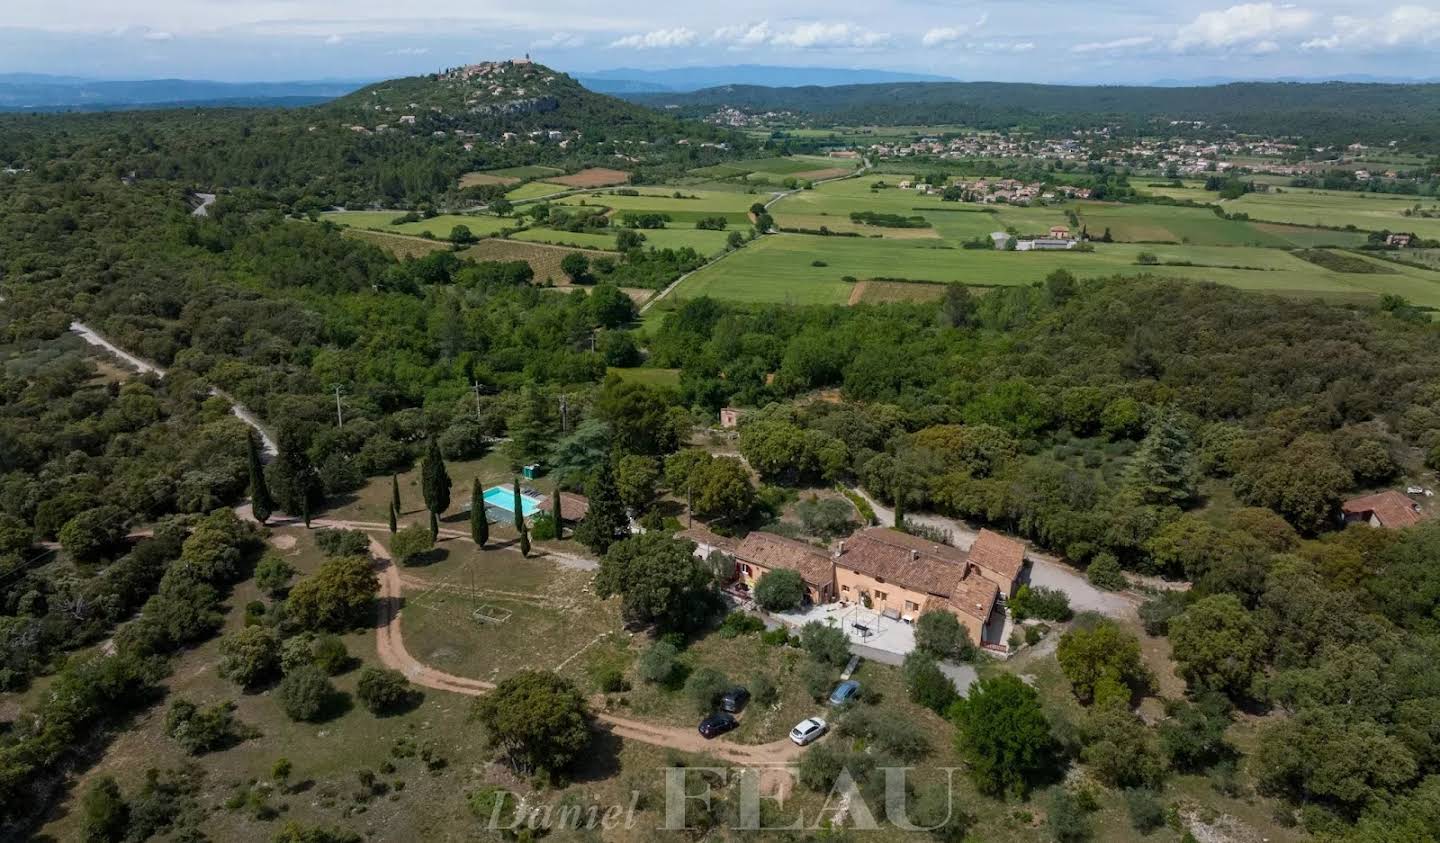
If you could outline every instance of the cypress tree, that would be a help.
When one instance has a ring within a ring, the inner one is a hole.
[[[432,543],[438,539],[439,524],[437,515],[433,511],[429,513],[430,517],[430,530]]]
[[[602,463],[586,489],[589,500],[588,512],[574,531],[573,537],[598,554],[604,554],[613,543],[629,535],[629,521],[617,489],[612,465],[607,461]]]
[[[557,484],[552,494],[552,516],[555,522],[556,534],[557,539],[563,538],[562,503],[560,490]]]
[[[391,506],[397,516],[403,512],[401,501],[397,475],[392,472],[392,497]]]
[[[528,557],[531,550],[530,540],[527,529],[522,521],[520,529],[519,542],[522,557]]]
[[[897,486],[894,495],[894,529],[904,531],[904,503],[903,494]]]
[[[254,517],[263,525],[273,513],[275,504],[266,482],[257,439],[253,432],[247,436],[248,452],[247,456],[252,510]]]
[[[389,531],[392,536],[397,532],[397,515],[393,504],[389,507],[388,518],[388,523]]]
[[[285,512],[291,515],[303,514],[307,505],[317,504],[324,495],[318,475],[306,452],[306,446],[297,432],[292,428],[282,428],[279,437],[278,455],[268,468],[267,485],[275,503]]]
[[[443,514],[449,508],[451,480],[446,471],[437,440],[433,436],[429,441],[428,449],[422,465],[422,492],[427,509],[435,515]]]
[[[483,549],[488,541],[488,519],[480,481],[478,477],[472,482],[472,495],[470,515],[470,522],[472,539],[478,547]]]
[[[520,490],[519,477],[513,479],[513,505],[514,525],[517,531],[523,535],[525,531],[525,518],[523,513],[522,496]]]
[[[304,525],[307,529],[311,527],[311,519],[310,502],[308,496],[302,499],[302,517]]]

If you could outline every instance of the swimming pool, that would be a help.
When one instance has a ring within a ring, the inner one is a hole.
[[[483,497],[486,505],[510,513],[513,517],[514,493],[513,486],[506,485],[492,487],[485,490]],[[523,517],[529,518],[540,510],[542,499],[522,493],[520,497]]]

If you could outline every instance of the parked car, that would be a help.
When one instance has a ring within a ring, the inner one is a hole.
[[[738,686],[726,691],[720,698],[720,707],[723,712],[738,713],[746,704],[751,694],[744,686]]]
[[[839,683],[830,696],[828,702],[832,706],[840,706],[855,700],[858,696],[861,689],[860,683],[855,680],[847,680]]]
[[[735,729],[739,722],[729,713],[719,712],[710,715],[700,722],[698,729],[700,734],[707,739],[713,738]]]
[[[817,717],[810,717],[798,724],[790,731],[790,739],[799,746],[805,746],[821,737],[828,729],[828,725],[825,720]]]

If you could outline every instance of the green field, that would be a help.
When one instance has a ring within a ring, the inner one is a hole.
[[[689,277],[674,293],[681,298],[703,295],[748,302],[811,304],[845,304],[854,287],[842,278],[898,278],[988,286],[1018,285],[1039,281],[1052,271],[1063,267],[1081,278],[1146,273],[1156,276],[1210,281],[1249,290],[1341,300],[1370,300],[1385,292],[1397,293],[1419,305],[1440,307],[1440,273],[1392,264],[1395,274],[1340,273],[1327,270],[1278,249],[1221,246],[1100,244],[1094,252],[1004,252],[960,249],[931,240],[891,240],[775,234],[761,239],[730,257]],[[1136,262],[1141,252],[1153,253],[1161,265],[1143,266]],[[1167,262],[1189,262],[1194,265],[1163,265]]]
[[[392,221],[404,214],[399,211],[345,211],[321,214],[323,219],[342,225],[408,235],[418,235],[427,232],[439,239],[448,238],[452,229],[457,225],[465,225],[477,236],[494,234],[505,228],[520,225],[519,221],[513,218],[487,215],[468,215],[444,214],[416,222],[392,225]]]
[[[485,174],[509,178],[530,179],[539,179],[551,176],[563,175],[565,171],[561,169],[539,165],[526,165],[483,171]]]
[[[645,247],[678,249],[688,247],[703,255],[717,254],[725,249],[729,231],[717,231],[688,228],[668,227],[664,229],[647,230],[640,232],[646,238]],[[530,242],[545,243],[591,249],[614,250],[617,230],[588,233],[575,233],[543,228],[532,228],[514,234],[512,239]]]
[[[521,185],[506,193],[506,198],[512,201],[523,201],[536,199],[541,197],[554,195],[575,189],[567,186],[538,181],[532,181]]]
[[[1301,225],[1339,227],[1352,226],[1367,231],[1385,230],[1413,232],[1422,237],[1440,239],[1440,218],[1407,217],[1403,213],[1419,204],[1426,211],[1440,211],[1440,204],[1433,198],[1410,197],[1290,188],[1281,188],[1279,192],[1253,193],[1221,203],[1228,213],[1243,212],[1258,221],[1292,223]]]
[[[1026,207],[1006,205],[983,205],[942,201],[938,195],[926,195],[913,190],[902,190],[894,186],[899,180],[894,177],[877,177],[867,174],[857,178],[831,182],[786,196],[770,207],[779,226],[817,230],[822,224],[834,231],[853,231],[892,238],[938,237],[955,243],[1012,227],[1023,233],[1046,233],[1051,225],[1068,223],[1060,207]],[[858,225],[851,222],[850,214],[856,211],[869,211],[905,216],[922,215],[931,225],[933,232],[911,229],[892,229]],[[874,188],[874,183],[886,181],[890,187]]]

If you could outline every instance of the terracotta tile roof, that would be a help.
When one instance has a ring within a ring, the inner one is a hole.
[[[697,524],[676,534],[678,538],[687,539],[693,541],[698,545],[702,544],[729,553],[734,554],[740,543],[736,539],[719,535],[710,530],[702,524]]]
[[[588,515],[588,498],[581,495],[562,491],[560,494],[563,519],[567,521],[577,521]],[[547,495],[538,507],[541,511],[550,512],[552,507],[552,496]]]
[[[958,611],[976,618],[983,623],[988,620],[999,597],[999,590],[995,584],[976,573],[972,574],[958,581],[955,588],[949,596],[948,603]]]
[[[1394,489],[1345,501],[1342,505],[1342,511],[1348,515],[1367,517],[1372,513],[1383,527],[1396,528],[1410,526],[1418,523],[1423,519],[1415,503],[1411,498],[1395,490]]]
[[[978,566],[1001,575],[1007,579],[1014,580],[1019,576],[1024,564],[1024,546],[1018,542],[983,528],[968,552],[969,561]]]
[[[957,549],[886,528],[872,528],[863,531],[845,541],[842,552],[835,565],[881,579],[912,590],[935,595],[949,596],[966,571],[966,555]]]
[[[762,531],[756,531],[748,534],[735,551],[734,555],[739,560],[753,563],[769,569],[784,568],[797,571],[806,583],[818,587],[828,585],[833,582],[833,569],[829,554],[825,551],[802,542]]]

